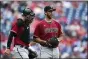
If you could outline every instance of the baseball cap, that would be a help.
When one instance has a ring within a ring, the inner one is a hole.
[[[50,6],[46,6],[44,9],[44,12],[51,11],[55,11],[57,9],[55,9]]]

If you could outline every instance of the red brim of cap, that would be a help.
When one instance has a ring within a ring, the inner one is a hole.
[[[56,11],[56,9],[53,9],[53,11]]]
[[[57,9],[50,9],[50,11],[55,11]]]

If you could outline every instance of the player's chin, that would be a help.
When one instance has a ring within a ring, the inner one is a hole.
[[[51,19],[53,17],[50,16],[47,18]]]
[[[32,19],[29,23],[29,24],[33,22],[33,21]]]

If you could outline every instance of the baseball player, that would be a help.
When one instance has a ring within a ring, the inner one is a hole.
[[[29,33],[30,33],[29,30],[29,26],[32,22],[35,16],[34,12],[30,9],[29,8],[25,8],[23,11],[22,17],[23,16],[22,18],[17,19],[17,21],[12,24],[12,26],[8,40],[7,45],[7,49],[5,50],[5,54],[9,55],[11,53],[10,50],[11,43],[14,38],[14,47],[12,53],[14,57],[15,58],[19,58],[24,59],[25,58],[29,58],[29,55],[32,51],[29,52],[29,48],[28,50],[30,40]]]
[[[52,12],[56,10],[56,9],[53,8],[49,6],[46,6],[44,9],[45,15],[45,19],[40,22],[36,27],[34,33],[34,39],[36,40],[33,40],[41,45],[41,51],[40,55],[37,55],[41,58],[59,58],[59,52],[57,47],[59,42],[59,39],[58,38],[62,35],[61,26],[61,25],[52,18]],[[57,44],[55,44],[57,45],[53,47],[53,45],[56,45],[54,44],[51,45],[49,42],[50,38],[52,41],[52,43],[54,43],[55,39]],[[53,40],[54,40],[54,41],[53,42]]]

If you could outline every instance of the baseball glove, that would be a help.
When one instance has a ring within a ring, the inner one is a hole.
[[[29,59],[32,59],[37,57],[37,52],[33,51],[30,49],[28,49],[29,53],[28,57],[29,55]]]
[[[50,38],[47,42],[48,47],[51,48],[56,48],[58,46],[59,42],[57,38],[55,37],[51,37],[53,38]]]

